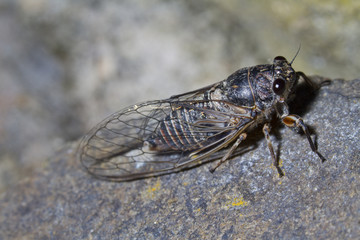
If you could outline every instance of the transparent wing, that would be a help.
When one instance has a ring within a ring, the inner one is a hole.
[[[238,117],[241,121],[236,124],[230,123],[231,118],[228,113],[209,109],[197,109],[193,106],[194,101],[182,100],[179,98],[172,98],[165,100],[147,102],[127,108],[112,115],[101,122],[84,137],[79,145],[78,156],[85,167],[90,173],[98,177],[116,181],[126,181],[174,172],[200,164],[204,161],[209,161],[222,155],[218,151],[226,146],[238,136],[245,128],[241,126],[247,125],[252,120],[248,118]],[[189,150],[171,149],[152,149],[149,145],[149,139],[158,138],[161,133],[159,130],[161,123],[166,119],[169,121],[174,120],[171,112],[180,107],[185,107],[197,113],[201,113],[211,117],[192,122],[183,120],[179,124],[183,131],[171,137],[174,142],[178,140],[174,138],[188,138],[198,139],[200,147]],[[184,130],[186,126],[191,126],[191,130]],[[184,98],[189,98],[185,94]]]

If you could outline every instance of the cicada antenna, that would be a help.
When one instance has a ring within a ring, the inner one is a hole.
[[[297,56],[301,48],[301,44],[300,42],[299,47],[293,59],[291,60],[290,64],[291,66]]]

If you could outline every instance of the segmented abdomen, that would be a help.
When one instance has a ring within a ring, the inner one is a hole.
[[[153,150],[170,150],[188,151],[201,148],[208,145],[210,143],[220,139],[225,131],[224,130],[229,121],[219,121],[218,115],[216,121],[211,121],[214,117],[211,116],[211,112],[214,105],[208,102],[206,103],[198,103],[191,106],[180,106],[176,108],[162,121],[160,123],[156,132],[151,138],[147,140]],[[209,128],[213,130],[209,132]]]

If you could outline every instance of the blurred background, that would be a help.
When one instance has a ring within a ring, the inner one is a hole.
[[[77,140],[106,116],[129,105],[148,100],[166,98],[172,95],[195,89],[222,80],[239,68],[271,62],[275,56],[282,55],[289,59],[293,58],[301,43],[301,50],[293,65],[295,69],[303,71],[309,75],[316,74],[333,78],[343,78],[349,80],[359,77],[360,61],[360,1],[334,0],[274,1],[214,0],[124,0],[120,1],[90,0],[0,0],[0,193],[13,186],[21,179],[30,178],[42,170],[65,143]]]

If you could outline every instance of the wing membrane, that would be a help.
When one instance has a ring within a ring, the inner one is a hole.
[[[197,100],[189,101],[189,95],[184,95],[177,97],[164,100],[147,102],[124,109],[110,116],[104,120],[88,133],[81,141],[78,152],[78,156],[85,167],[90,173],[98,177],[118,181],[125,181],[159,175],[174,172],[200,164],[204,161],[209,161],[222,155],[221,153],[216,153],[231,142],[245,129],[244,126],[249,123],[252,119],[238,118],[244,120],[235,125],[230,123],[231,118],[228,113],[214,110],[215,109],[198,109],[194,104]],[[158,134],[161,122],[170,117],[170,113],[180,107],[192,108],[192,110],[206,114],[212,118],[202,119],[194,122],[182,121],[183,125],[187,124],[191,126],[191,131],[182,131],[180,135],[172,136],[174,138],[187,138],[200,139],[200,135],[203,137],[208,132],[213,133],[208,137],[204,138],[199,142],[200,148],[187,151],[183,151],[178,149],[152,150],[148,140]]]

